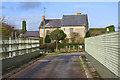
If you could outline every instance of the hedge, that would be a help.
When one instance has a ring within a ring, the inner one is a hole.
[[[63,43],[65,44],[59,43],[58,45],[58,49],[65,48],[67,46],[74,47],[72,46],[78,47],[78,45],[80,45],[84,46],[84,44],[72,43],[65,43],[67,44]]]

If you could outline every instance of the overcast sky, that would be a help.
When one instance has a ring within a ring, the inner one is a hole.
[[[27,30],[32,31],[38,31],[39,29],[39,25],[42,19],[43,12],[43,8],[46,7],[46,19],[49,18],[53,19],[59,18],[61,19],[63,15],[75,15],[78,13],[76,12],[81,12],[82,14],[86,14],[88,15],[89,23],[89,27],[92,28],[103,28],[110,25],[115,25],[116,29],[118,26],[118,3],[116,2],[3,2],[2,5],[2,15],[7,17],[7,23],[14,26],[19,29],[21,29],[22,25],[21,24],[23,20],[26,20],[27,24]]]

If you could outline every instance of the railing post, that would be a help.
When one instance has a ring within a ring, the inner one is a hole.
[[[11,53],[12,49],[12,39],[13,38],[9,37],[9,57],[12,57],[12,51]]]
[[[70,44],[69,46],[69,52],[70,50]]]

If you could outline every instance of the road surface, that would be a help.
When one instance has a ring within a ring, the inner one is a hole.
[[[64,55],[48,56],[35,62],[35,63],[29,66],[17,73],[10,77],[11,78],[86,78],[84,73],[80,65],[79,58],[80,55],[83,55],[80,53],[78,54],[74,54]]]

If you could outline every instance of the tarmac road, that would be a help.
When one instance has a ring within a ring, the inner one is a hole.
[[[42,59],[37,61],[33,64],[24,69],[10,77],[11,78],[86,78],[85,75],[85,74],[82,69],[80,65],[79,58],[80,55],[83,55],[80,53],[76,53],[78,54],[73,53],[75,54],[60,55],[52,56],[48,56]]]

